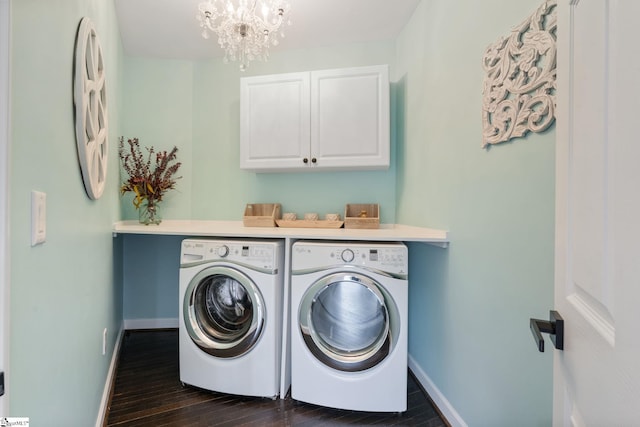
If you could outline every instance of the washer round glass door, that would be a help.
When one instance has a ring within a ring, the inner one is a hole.
[[[188,285],[183,300],[183,317],[185,328],[192,340],[199,348],[215,357],[228,358],[241,356],[251,350],[261,336],[265,321],[264,301],[257,287],[249,277],[234,268],[222,266],[214,266],[199,272]]]
[[[324,277],[313,284],[303,296],[299,311],[299,323],[302,336],[308,348],[316,358],[329,367],[346,372],[354,372],[368,369],[378,364],[389,354],[391,342],[390,331],[390,319],[386,299],[375,281],[366,276],[348,273],[338,273]]]

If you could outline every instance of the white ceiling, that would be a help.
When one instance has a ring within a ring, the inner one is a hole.
[[[285,26],[285,39],[269,51],[329,46],[345,43],[387,40],[394,38],[404,26],[421,0],[290,0],[292,26]],[[117,14],[125,52],[132,56],[184,59],[201,59],[224,56],[222,50],[218,47],[215,35],[208,40],[201,38],[201,30],[195,18],[199,0],[115,0]]]

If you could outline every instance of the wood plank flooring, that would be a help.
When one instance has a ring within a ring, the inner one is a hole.
[[[178,330],[155,330],[151,331],[127,331],[124,336],[105,426],[131,427],[136,426],[234,426],[339,426],[343,425],[416,426],[438,427],[448,425],[439,415],[429,399],[410,373],[408,384],[408,410],[401,414],[370,413],[332,409],[295,401],[289,397],[276,400],[236,396],[203,390],[188,386],[183,386],[179,380],[178,347]]]

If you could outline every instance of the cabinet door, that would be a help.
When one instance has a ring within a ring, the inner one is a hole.
[[[311,158],[316,160],[310,166],[322,169],[384,169],[389,167],[390,139],[389,116],[389,88],[388,65],[317,71],[311,72]]]
[[[308,168],[310,129],[310,93],[309,72],[241,78],[241,95],[240,121],[240,169],[273,171],[300,168]]]

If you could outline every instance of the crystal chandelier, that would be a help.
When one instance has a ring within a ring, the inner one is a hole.
[[[283,23],[290,25],[289,16],[290,5],[287,0],[207,0],[199,4],[199,12],[196,17],[202,30],[202,36],[207,40],[213,31],[218,37],[218,43],[225,52],[224,62],[235,61],[240,62],[240,70],[244,71],[248,65],[249,61],[257,59],[264,60],[268,59],[268,50],[270,45],[276,46],[279,42],[279,37],[285,37],[281,28]]]

